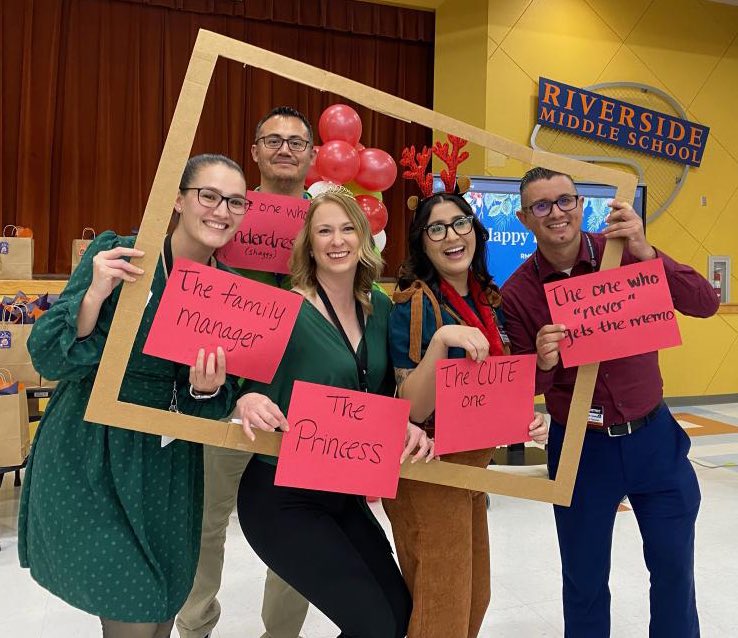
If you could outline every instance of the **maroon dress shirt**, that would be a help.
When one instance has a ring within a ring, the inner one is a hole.
[[[579,256],[570,274],[556,271],[538,250],[517,269],[502,288],[505,327],[514,353],[536,353],[536,336],[541,327],[552,323],[542,284],[597,271],[599,267],[606,239],[602,234],[583,233]],[[659,368],[657,351],[649,353],[601,362],[591,405],[604,409],[604,427],[645,416],[661,402],[663,395],[663,383]],[[657,249],[657,256],[663,260],[666,275],[675,308],[683,314],[698,317],[709,317],[718,310],[719,301],[710,283],[692,268],[678,263]],[[544,393],[547,409],[554,420],[561,424],[566,424],[577,372],[577,367],[566,369],[560,363],[548,372],[536,370],[536,394]],[[621,264],[628,265],[638,261],[625,249]],[[585,234],[591,239],[593,253],[591,257]]]

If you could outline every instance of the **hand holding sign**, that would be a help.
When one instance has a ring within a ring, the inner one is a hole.
[[[236,412],[243,427],[244,432],[253,442],[255,438],[252,428],[255,427],[261,430],[272,432],[278,428],[285,432],[289,431],[289,423],[277,405],[267,396],[257,393],[247,393],[238,400]]]
[[[189,365],[196,360],[201,348],[212,354],[219,346],[225,351],[227,371],[232,374],[268,383],[272,379],[286,347],[302,302],[301,296],[221,270],[179,258],[174,263],[143,350],[145,354]]]
[[[522,442],[531,438],[536,355],[519,355],[515,356],[492,356],[479,363],[467,359],[447,359],[436,362],[436,454],[442,454],[479,449]],[[534,436],[539,436],[538,425],[534,420]]]
[[[295,381],[291,397],[288,418],[291,428],[282,438],[275,480],[275,485],[279,485],[362,495],[371,494],[377,496],[395,498],[399,478],[400,460],[406,436],[410,405],[409,401],[299,381]]]
[[[425,457],[426,463],[430,462],[434,457],[434,441],[428,437],[425,431],[421,428],[408,421],[405,443],[405,447],[400,458],[401,465],[412,454],[411,464]]]
[[[566,326],[563,324],[550,324],[542,327],[538,332],[536,336],[537,366],[541,371],[548,371],[558,365],[560,358],[560,342],[566,338]]]
[[[215,392],[225,383],[226,369],[226,362],[225,353],[222,347],[218,346],[217,351],[206,356],[205,349],[199,349],[195,365],[190,368],[189,382],[195,391],[204,394],[209,394]]]
[[[552,321],[566,325],[565,336],[558,344],[565,367],[573,367],[596,362],[621,358],[679,345],[681,340],[662,259],[655,259],[617,268],[545,284],[545,290]]]

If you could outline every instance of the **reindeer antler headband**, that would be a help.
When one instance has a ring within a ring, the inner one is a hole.
[[[425,147],[418,153],[413,145],[403,150],[400,165],[408,169],[403,172],[403,177],[407,179],[414,179],[419,186],[422,194],[422,199],[427,199],[433,195],[433,180],[432,173],[427,171],[431,156],[434,154],[446,164],[448,169],[441,170],[440,176],[446,190],[440,192],[462,194],[467,191],[470,185],[469,177],[456,178],[458,166],[469,157],[469,152],[460,150],[469,142],[467,140],[448,134],[448,142],[442,144],[437,140],[432,148]],[[416,196],[411,196],[407,203],[410,210],[416,210],[421,200]],[[449,141],[451,145],[451,150],[449,150]]]

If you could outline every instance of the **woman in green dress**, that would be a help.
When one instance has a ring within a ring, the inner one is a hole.
[[[374,249],[368,221],[353,197],[332,191],[313,199],[304,226],[295,243],[291,262],[292,286],[304,299],[285,353],[271,385],[247,382],[238,407],[247,435],[253,437],[253,428],[268,430],[289,428],[284,415],[288,411],[294,380],[390,395],[395,391],[388,354],[388,319],[392,302],[381,292],[372,292],[372,282],[380,275],[381,259]],[[392,556],[390,544],[362,498],[351,495],[275,486],[276,458],[258,456],[245,469],[238,495],[238,518],[249,544],[269,567],[331,619],[347,638],[399,638],[405,635],[411,608],[410,596]],[[406,444],[401,461],[414,452],[413,460],[432,459],[433,445],[419,428],[408,423]]]
[[[91,244],[58,301],[36,324],[27,344],[35,367],[44,377],[60,381],[38,428],[26,471],[19,516],[19,561],[39,584],[72,605],[101,618],[104,638],[161,638],[169,635],[175,616],[191,588],[199,553],[202,506],[202,446],[177,440],[168,444],[158,436],[86,422],[84,414],[121,290],[120,281],[133,282],[144,272],[127,260],[144,254],[133,247],[134,239],[106,231]],[[206,355],[202,350],[192,368],[141,353],[174,259],[181,256],[202,263],[213,263],[212,253],[231,239],[248,207],[244,174],[236,163],[221,155],[202,155],[189,159],[175,204],[179,223],[165,243],[119,394],[121,401],[215,419],[227,416],[235,401],[236,380],[226,376],[224,350]]]

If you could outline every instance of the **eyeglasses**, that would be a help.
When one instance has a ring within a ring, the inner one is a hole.
[[[257,144],[260,140],[266,148],[270,150],[277,150],[281,149],[283,144],[286,142],[289,150],[295,152],[300,152],[305,150],[310,143],[309,141],[299,137],[284,138],[278,135],[268,135],[256,139]]]
[[[448,232],[448,228],[452,228],[457,235],[461,236],[469,234],[473,227],[473,215],[467,215],[467,216],[459,217],[450,223],[435,222],[424,227],[425,232],[430,240],[437,242],[445,239]]]
[[[538,201],[528,206],[523,207],[523,210],[527,210],[535,216],[540,218],[548,216],[551,212],[555,203],[561,212],[567,212],[572,210],[579,204],[579,195],[565,194],[560,196],[557,200],[553,201],[544,200]]]
[[[252,203],[251,201],[240,196],[225,196],[218,192],[209,188],[188,187],[186,188],[180,188],[180,191],[187,191],[192,190],[197,191],[198,200],[201,205],[210,209],[216,209],[220,204],[224,200],[228,209],[231,213],[238,215],[243,215],[248,211]]]

